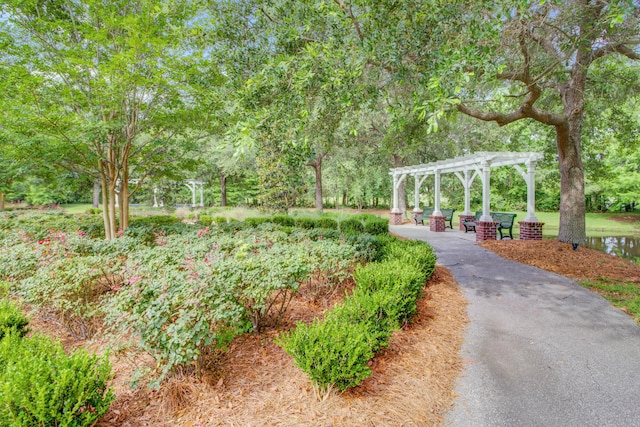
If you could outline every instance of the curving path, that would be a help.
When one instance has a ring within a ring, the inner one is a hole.
[[[456,384],[454,407],[445,419],[448,426],[560,426],[640,426],[640,329],[632,318],[610,305],[607,301],[567,278],[540,269],[504,259],[475,244],[475,235],[453,230],[435,234],[421,225],[390,226],[390,231],[409,238],[427,241],[437,251],[438,263],[451,270],[469,303],[468,314],[471,322],[466,332],[462,352],[465,370]]]

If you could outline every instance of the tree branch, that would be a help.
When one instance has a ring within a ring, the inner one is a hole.
[[[604,46],[594,51],[593,51],[591,60],[594,60],[602,57],[612,53],[618,53],[629,58],[633,60],[640,60],[640,54],[636,53],[633,49],[629,48],[625,43],[617,43]]]

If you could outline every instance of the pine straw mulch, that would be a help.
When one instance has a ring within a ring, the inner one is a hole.
[[[568,277],[578,281],[588,281],[611,280],[636,283],[640,284],[640,265],[604,252],[580,246],[574,251],[571,244],[561,242],[554,240],[491,240],[480,243],[481,246],[490,250],[505,258],[527,264]]]
[[[192,375],[179,375],[169,380],[157,391],[140,388],[133,390],[126,385],[134,365],[123,358],[114,358],[114,389],[117,397],[109,411],[97,425],[101,427],[122,426],[392,426],[443,425],[445,412],[452,406],[454,382],[463,367],[460,351],[467,320],[465,299],[449,271],[437,265],[436,271],[424,289],[424,296],[419,302],[418,313],[412,322],[393,334],[391,344],[370,362],[373,374],[358,387],[343,393],[333,392],[320,401],[315,396],[308,377],[293,364],[292,358],[273,342],[276,331],[259,334],[246,334],[233,341],[227,352],[210,355],[205,373],[198,378]],[[298,319],[311,320],[327,307],[298,297],[290,306],[285,324],[289,327]],[[151,364],[151,359],[136,362]]]

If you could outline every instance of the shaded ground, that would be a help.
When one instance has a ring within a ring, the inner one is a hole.
[[[445,268],[439,266],[424,290],[424,296],[419,303],[419,313],[413,322],[394,334],[390,346],[371,362],[373,375],[360,386],[346,393],[333,393],[323,400],[316,399],[307,376],[294,365],[292,359],[272,341],[277,332],[258,335],[248,334],[235,340],[225,354],[211,355],[209,369],[199,380],[187,374],[173,378],[157,392],[144,389],[132,390],[126,386],[126,380],[136,364],[152,362],[141,358],[135,364],[122,359],[116,361],[114,385],[117,397],[110,410],[97,426],[381,426],[408,426],[441,425],[453,401],[454,380],[462,370],[462,360],[459,354],[466,322],[466,303],[458,286]],[[321,314],[324,307],[299,298],[290,309],[288,323],[301,318],[308,319]]]

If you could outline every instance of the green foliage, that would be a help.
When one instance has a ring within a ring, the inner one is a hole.
[[[324,321],[315,320],[311,325],[298,323],[295,330],[281,335],[277,341],[294,359],[295,363],[309,376],[316,389],[323,393],[332,387],[342,390],[356,385],[371,374],[367,364],[369,358],[382,347],[386,346],[391,333],[415,314],[418,300],[426,280],[431,274],[435,265],[433,250],[426,244],[411,246],[390,237],[377,242],[386,246],[382,253],[386,255],[396,255],[403,249],[409,249],[409,254],[403,259],[388,259],[356,268],[354,275],[357,287],[356,291],[326,315]],[[425,265],[427,259],[432,265]]]
[[[364,232],[364,227],[361,221],[357,219],[353,218],[349,218],[344,220],[339,223],[340,231],[346,233],[355,234]]]
[[[213,222],[213,217],[209,215],[204,214],[200,214],[198,217],[198,222],[203,225],[207,226],[212,224]]]
[[[212,218],[214,223],[219,225],[228,223],[227,222],[227,218],[222,216],[216,216]]]
[[[627,283],[613,282],[600,280],[598,281],[591,281],[581,282],[582,285],[601,295],[613,304],[613,305],[622,309],[634,317],[634,318],[640,325],[640,287],[636,284],[631,282]]]
[[[14,302],[4,298],[0,300],[0,339],[9,334],[14,333],[21,337],[25,335],[28,331],[26,327],[30,320],[23,314],[20,306]]]
[[[247,217],[249,218],[245,218],[244,223],[248,226],[255,227],[261,224],[272,221],[269,217]]]
[[[271,217],[271,222],[284,226],[288,226],[292,227],[295,226],[295,220],[293,217],[286,215],[275,215]]]
[[[305,229],[310,229],[317,228],[319,224],[317,220],[313,218],[305,217],[300,217],[295,219],[295,226],[298,227]]]
[[[326,229],[337,230],[338,228],[338,222],[331,218],[323,217],[317,220],[318,227],[320,228]]]
[[[129,227],[146,227],[159,228],[163,226],[169,226],[181,223],[181,221],[178,217],[170,215],[157,215],[153,216],[142,216],[130,218]]]
[[[364,222],[364,232],[374,235],[383,235],[388,233],[388,219],[376,217],[371,218],[367,218]]]
[[[106,413],[114,397],[112,391],[107,389],[108,382],[111,378],[110,366],[107,355],[101,358],[91,356],[81,350],[68,355],[64,351],[61,345],[46,337],[21,338],[15,334],[8,334],[0,342],[0,424],[8,426],[91,426]]]
[[[386,260],[396,260],[401,262],[406,265],[410,265],[420,271],[424,271],[425,279],[430,278],[435,268],[436,258],[434,250],[427,243],[415,240],[402,240],[394,238],[384,246],[383,255]]]
[[[298,323],[295,330],[283,334],[276,340],[293,358],[297,366],[307,373],[315,387],[323,394],[331,387],[335,385],[340,391],[357,385],[364,379],[370,376],[371,371],[367,363],[374,355],[373,349],[376,345],[376,339],[371,333],[367,324],[361,322],[355,323],[344,323],[336,321],[316,321],[311,324]]]
[[[100,303],[103,295],[109,288],[106,266],[110,264],[104,256],[89,255],[55,259],[42,266],[31,276],[22,280],[17,292],[23,297],[25,301],[41,309],[47,310],[56,315],[63,326],[76,337],[87,338],[93,334],[92,320],[95,316],[100,314]]]

